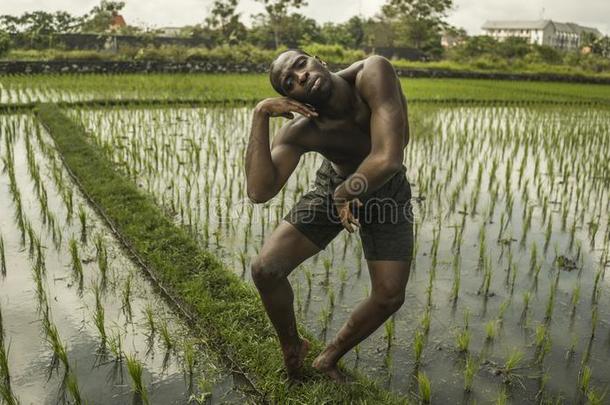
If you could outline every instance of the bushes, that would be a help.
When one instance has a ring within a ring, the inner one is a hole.
[[[0,30],[0,57],[2,57],[6,54],[7,54],[11,46],[11,40],[9,34],[2,30]]]
[[[340,45],[330,45],[315,43],[303,47],[303,50],[313,56],[317,56],[327,62],[337,64],[350,64],[367,56],[363,50],[346,49]]]
[[[275,57],[279,53],[285,49],[269,50],[260,48],[250,45],[229,46],[225,45],[209,49],[205,48],[195,48],[187,51],[185,61],[212,61],[221,64],[241,64],[245,63],[254,64],[269,64]]]

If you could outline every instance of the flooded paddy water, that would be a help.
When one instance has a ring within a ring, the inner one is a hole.
[[[433,403],[485,403],[506,398],[516,403],[600,401],[610,381],[610,296],[608,292],[610,181],[608,176],[610,148],[610,110],[604,108],[546,107],[441,107],[418,104],[410,107],[412,135],[404,160],[412,187],[416,228],[415,254],[404,307],[384,326],[344,358],[344,365],[360,370],[394,392],[416,395],[426,379],[430,381]],[[251,205],[245,194],[244,160],[250,125],[250,108],[123,109],[71,110],[70,115],[85,126],[91,136],[118,168],[152,196],[182,226],[246,280],[250,280],[249,265],[265,239],[300,195],[311,187],[322,158],[314,154],[305,155],[281,194],[265,205]],[[303,264],[290,276],[295,292],[295,304],[299,319],[322,340],[329,340],[345,320],[352,308],[370,292],[369,279],[358,236],[342,232],[327,249]],[[276,130],[282,121],[274,120]]]
[[[0,115],[0,248],[0,403],[41,404],[72,403],[107,404],[149,403],[160,404],[247,402],[248,398],[237,388],[239,384],[207,347],[205,341],[193,335],[187,326],[157,293],[154,287],[122,249],[112,233],[89,206],[65,170],[51,139],[33,116],[25,115]]]

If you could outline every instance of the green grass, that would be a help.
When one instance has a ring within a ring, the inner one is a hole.
[[[103,156],[101,151],[87,142],[84,129],[73,122],[55,105],[45,104],[37,108],[38,117],[51,134],[68,168],[74,173],[84,193],[98,205],[100,211],[120,233],[125,242],[141,259],[156,280],[192,317],[196,329],[204,332],[225,358],[230,358],[234,366],[240,367],[255,384],[265,400],[275,403],[404,403],[406,399],[396,397],[362,376],[353,372],[356,382],[348,385],[337,385],[315,372],[309,365],[322,346],[306,332],[302,331],[314,344],[306,362],[303,384],[290,385],[286,383],[280,349],[273,329],[268,320],[256,291],[225,267],[215,256],[205,251],[182,229],[173,224],[153,201],[152,197],[141,192],[137,186],[119,174]]]
[[[72,101],[95,100],[103,104],[112,100],[127,103],[131,100],[146,100],[158,102],[179,101],[190,103],[251,103],[267,97],[277,96],[270,85],[266,74],[125,74],[123,75],[24,75],[6,76],[2,78],[3,86],[8,91],[34,90],[39,95],[32,98],[21,93],[18,99],[3,100],[0,106],[6,109],[12,104],[57,101]],[[401,83],[407,99],[411,102],[486,102],[587,103],[610,104],[610,85],[590,84],[461,79],[426,79],[402,78]]]

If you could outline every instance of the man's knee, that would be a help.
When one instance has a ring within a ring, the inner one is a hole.
[[[255,284],[259,289],[272,286],[278,282],[285,278],[285,271],[277,264],[273,265],[269,260],[259,255],[251,262],[251,272],[252,278]]]
[[[373,298],[375,302],[379,307],[382,311],[389,313],[393,313],[399,310],[403,304],[405,300],[405,293],[404,289],[393,288],[389,288],[382,291],[373,294]]]

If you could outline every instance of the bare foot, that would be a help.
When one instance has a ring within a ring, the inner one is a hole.
[[[339,370],[336,364],[333,364],[328,361],[327,355],[324,350],[314,361],[311,366],[316,369],[338,383],[347,383],[352,380],[346,375]]]
[[[305,359],[308,352],[310,348],[310,342],[305,339],[301,339],[301,343],[299,347],[295,350],[284,351],[284,361],[289,378],[298,378]]]

